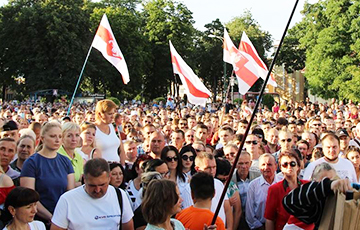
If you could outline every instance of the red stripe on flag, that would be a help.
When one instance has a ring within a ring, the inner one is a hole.
[[[104,27],[100,24],[98,29],[96,35],[102,38],[102,39],[107,45],[106,49],[108,55],[115,58],[119,58],[121,61],[122,59],[121,57],[114,48],[114,40],[115,40],[112,36],[110,32]]]
[[[256,54],[256,51],[253,50],[251,46],[247,43],[243,41],[241,41],[240,44],[239,50],[240,50],[248,54],[253,57],[253,58],[258,65],[265,70],[267,70],[267,67],[263,65],[262,61],[260,60]]]
[[[235,70],[235,74],[239,77],[246,83],[250,86],[251,86],[257,81],[258,77],[253,73],[246,68],[245,65],[245,64],[250,61],[243,55],[239,52],[237,55],[235,62],[236,69]]]
[[[173,55],[171,55],[172,63],[175,64],[178,70],[184,77],[186,81],[186,83],[190,93],[195,96],[197,97],[208,98],[209,96],[209,95],[197,89],[192,83],[182,72],[179,64],[175,56]]]

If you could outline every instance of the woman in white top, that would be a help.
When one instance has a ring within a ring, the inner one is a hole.
[[[38,221],[34,221],[35,214],[37,213],[37,206],[36,204],[39,200],[39,194],[35,190],[23,187],[17,187],[10,192],[7,197],[5,203],[5,209],[2,214],[4,218],[10,221],[3,230],[23,229],[38,230],[46,230],[44,223]]]
[[[108,161],[114,161],[119,162],[123,165],[125,165],[125,152],[123,147],[119,138],[116,134],[115,129],[112,123],[114,120],[114,115],[117,107],[115,103],[110,100],[106,99],[98,102],[96,106],[95,113],[95,117],[96,133],[95,138],[97,146],[100,150],[104,159]]]

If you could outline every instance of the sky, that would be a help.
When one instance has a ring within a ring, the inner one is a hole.
[[[193,12],[193,17],[195,21],[195,27],[200,30],[204,30],[204,25],[218,18],[219,18],[222,23],[226,23],[236,16],[241,16],[245,10],[249,10],[252,14],[254,19],[258,22],[262,30],[269,31],[274,40],[280,40],[293,7],[295,3],[295,0],[176,0],[183,3],[187,6],[189,10]],[[290,28],[297,22],[301,21],[302,16],[300,13],[306,0],[299,0],[299,3],[295,12]],[[0,0],[0,5],[6,4],[8,0]],[[308,2],[313,3],[318,0],[308,0]]]

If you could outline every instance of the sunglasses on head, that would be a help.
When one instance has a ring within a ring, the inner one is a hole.
[[[183,155],[181,158],[186,161],[189,160],[190,161],[194,161],[195,157],[194,156],[190,156],[190,157],[186,155]]]
[[[288,139],[282,139],[279,141],[284,142],[290,142],[288,143],[292,142],[292,139],[290,138],[286,138]]]
[[[164,159],[168,162],[170,162],[174,161],[174,162],[178,161],[178,159],[175,155],[175,157],[167,157]]]
[[[287,168],[289,164],[292,168],[293,167],[297,166],[297,163],[294,161],[290,161],[292,162],[285,162],[280,165],[284,168]]]
[[[257,145],[258,141],[254,140],[252,141],[245,141],[246,144],[250,144]]]

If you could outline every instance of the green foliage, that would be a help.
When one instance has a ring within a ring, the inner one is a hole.
[[[302,70],[305,66],[306,53],[306,48],[300,44],[300,38],[303,37],[306,29],[304,23],[297,23],[294,27],[288,30],[288,33],[285,38],[277,59],[275,64],[280,65],[285,64],[285,69],[288,73],[292,73],[298,70]]]
[[[108,99],[112,101],[118,106],[121,104],[120,100],[118,98],[114,97],[109,97]]]
[[[355,101],[360,101],[360,90],[359,86],[360,74],[358,67],[360,62],[360,20],[359,16],[360,10],[360,2],[348,0],[329,0],[325,1],[320,1],[314,4],[305,4],[305,8],[303,12],[305,16],[301,24],[302,31],[300,41],[302,47],[306,47],[306,70],[305,74],[312,92],[325,98],[329,98],[333,97],[341,99],[351,99]]]
[[[148,75],[143,82],[145,86],[145,96],[153,98],[159,95],[163,95],[167,93],[169,85],[173,81],[174,77],[171,63],[169,45],[169,40],[171,40],[175,48],[178,52],[191,67],[192,65],[191,60],[187,58],[192,50],[193,35],[195,31],[193,25],[192,12],[186,8],[184,4],[169,0],[148,0],[143,5],[144,34],[149,41],[149,49],[152,54],[152,63]]]
[[[166,99],[163,97],[158,97],[153,100],[158,103],[161,101],[165,104],[166,103]]]
[[[234,105],[235,104],[241,105],[243,101],[243,99],[241,98],[236,98],[232,101],[234,101]]]
[[[264,94],[262,98],[262,103],[263,105],[271,110],[271,109],[273,106],[275,101],[272,95],[270,94]]]

